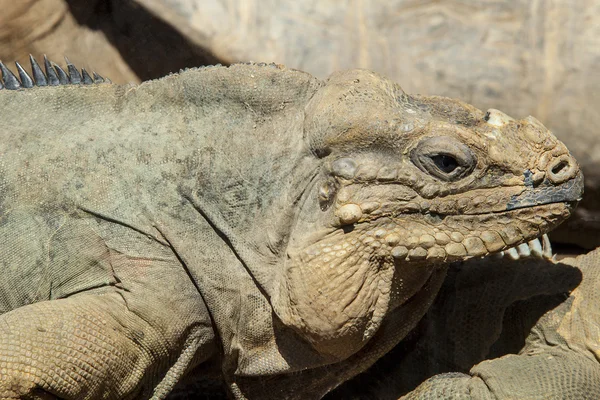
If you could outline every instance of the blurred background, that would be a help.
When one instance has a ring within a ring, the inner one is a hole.
[[[76,66],[95,71],[117,83],[133,83],[161,77],[184,68],[220,63],[228,64],[240,61],[275,62],[325,78],[333,71],[358,67],[374,70],[395,80],[409,93],[434,94],[459,98],[482,109],[497,108],[516,118],[533,115],[565,142],[583,168],[586,181],[585,196],[575,218],[552,235],[555,250],[564,253],[581,252],[600,245],[600,132],[600,0],[188,0],[0,0],[0,59],[8,64],[17,61],[28,66],[29,53],[41,60],[44,54],[62,66],[65,54]]]

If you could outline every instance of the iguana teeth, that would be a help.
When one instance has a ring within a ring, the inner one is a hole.
[[[22,87],[26,88],[30,88],[34,86],[33,80],[20,64],[17,62],[15,62],[21,82]]]
[[[21,85],[18,79],[5,65],[5,64],[0,61],[0,69],[2,73],[4,86],[7,89],[11,90],[15,90],[20,89]]]
[[[513,260],[517,260],[523,258],[531,257],[547,259],[553,259],[553,256],[550,241],[548,235],[545,234],[541,236],[543,237],[532,240],[527,243],[523,243],[519,245],[500,252],[494,255],[499,258],[508,257]]]
[[[519,245],[516,248],[518,252],[520,257],[528,257],[531,255],[531,251],[529,247],[528,243],[523,243]]]
[[[545,235],[542,235],[542,242],[543,256],[546,258],[550,259],[554,259],[555,258],[553,254],[551,244],[549,238],[547,234],[543,234]]]
[[[539,258],[543,257],[544,254],[542,245],[539,239],[536,239],[529,242],[528,243],[531,255],[532,255]],[[543,235],[546,236],[547,238],[547,235]]]
[[[510,258],[513,260],[515,260],[519,259],[519,254],[516,248],[514,247],[507,250],[505,250],[505,254]]]
[[[494,243],[495,250],[485,249],[483,237],[470,236],[458,241],[463,236],[459,234],[453,235],[453,239],[443,232],[436,233],[435,237],[427,234],[409,237],[403,245],[398,244],[403,240],[398,233],[390,233],[386,235],[386,231],[382,229],[375,232],[375,239],[383,239],[383,243],[391,247],[391,256],[398,261],[415,260],[426,258],[437,259],[443,259],[447,257],[476,257],[497,251],[496,243]],[[492,255],[501,258],[507,258],[514,260],[531,257],[552,259],[550,243],[547,235],[543,235],[540,239],[535,239]],[[376,240],[370,237],[364,240],[364,244],[372,245]]]
[[[33,78],[36,86],[46,86],[48,85],[46,76],[44,74],[41,68],[35,59],[31,54],[29,57],[32,70]]]

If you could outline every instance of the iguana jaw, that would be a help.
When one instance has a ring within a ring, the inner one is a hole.
[[[582,175],[578,174],[553,191],[554,196],[542,196],[545,190],[544,184],[534,188],[523,185],[506,186],[502,196],[495,196],[494,201],[474,202],[479,206],[458,208],[458,202],[450,195],[434,199],[425,199],[413,190],[399,185],[347,185],[338,192],[343,194],[323,214],[329,215],[331,225],[308,236],[288,249],[286,266],[279,287],[272,300],[274,309],[282,321],[299,332],[324,356],[340,360],[359,350],[378,329],[385,315],[395,308],[400,307],[421,289],[434,269],[446,263],[497,253],[538,238],[568,218],[582,193]],[[466,193],[456,193],[457,198],[489,199],[496,190],[483,188]],[[450,202],[454,207],[442,206]]]
[[[355,224],[352,228],[345,227],[348,236],[354,231],[366,232],[371,239],[365,239],[368,246],[373,242],[387,250],[396,261],[407,262],[443,263],[462,260],[469,257],[485,256],[507,249],[536,238],[551,230],[568,217],[574,208],[573,203],[561,202],[520,208],[508,211],[466,215],[449,215],[413,213],[390,216],[381,216],[371,220]]]
[[[422,288],[435,267],[452,261],[496,253],[536,238],[553,228],[569,216],[573,207],[567,203],[554,203],[508,211],[498,214],[446,216],[442,221],[434,221],[427,215],[410,214],[393,217],[383,217],[367,222],[355,224],[352,229],[335,229],[301,250],[288,253],[284,276],[272,300],[273,307],[282,322],[296,330],[327,358],[343,359],[357,351],[375,334],[387,313],[405,303]]]

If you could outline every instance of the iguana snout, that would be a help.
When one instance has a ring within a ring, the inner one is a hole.
[[[449,262],[495,253],[541,236],[567,218],[582,195],[582,175],[576,162],[562,143],[532,117],[518,121],[496,110],[485,113],[460,101],[439,97],[408,96],[394,83],[368,71],[351,71],[333,75],[307,106],[305,131],[311,150],[321,162],[321,171],[306,207],[312,207],[311,220],[299,221],[292,235],[282,284],[274,298],[274,306],[281,319],[304,335],[321,352],[340,359],[356,351],[375,334],[386,314],[403,305],[424,287],[434,268]]]

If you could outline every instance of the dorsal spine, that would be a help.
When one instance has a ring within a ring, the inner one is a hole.
[[[48,60],[44,55],[44,61],[45,73],[33,56],[30,55],[31,70],[33,77],[27,73],[25,69],[17,62],[15,63],[17,68],[18,77],[3,63],[0,60],[0,70],[1,74],[0,85],[0,89],[17,90],[23,88],[27,89],[36,86],[80,85],[88,85],[106,83],[111,83],[110,80],[104,78],[95,72],[90,75],[83,67],[79,73],[78,68],[74,65],[65,57],[67,65],[67,72],[57,64]]]

